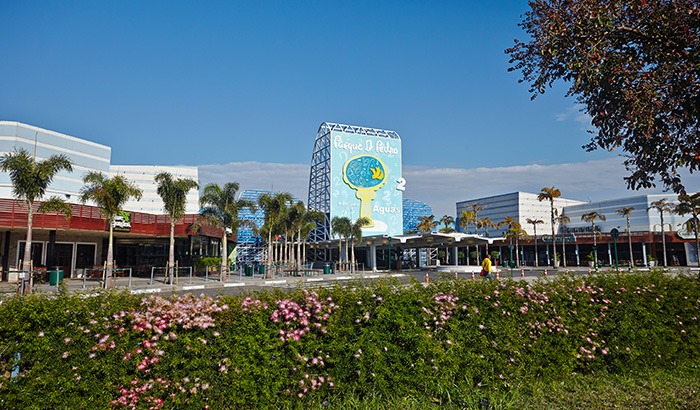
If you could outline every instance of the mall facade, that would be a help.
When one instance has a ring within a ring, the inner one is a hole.
[[[64,277],[77,277],[87,269],[102,265],[106,258],[109,230],[106,221],[93,203],[81,204],[79,199],[83,176],[90,171],[97,171],[109,176],[123,175],[143,191],[142,200],[125,203],[126,217],[114,229],[114,257],[117,267],[134,269],[134,273],[147,272],[154,266],[165,266],[168,258],[170,222],[164,211],[154,178],[159,172],[170,172],[174,177],[198,180],[197,167],[148,165],[142,166],[111,165],[111,148],[97,143],[18,122],[0,121],[0,155],[22,149],[34,154],[39,161],[55,154],[64,154],[73,161],[73,172],[60,171],[47,189],[46,197],[59,196],[71,205],[73,216],[69,219],[58,213],[40,214],[34,213],[32,247],[31,254],[33,267],[64,270]],[[14,198],[9,174],[2,172],[0,176],[0,260],[3,280],[8,280],[9,272],[16,271],[24,254],[27,220],[27,208]],[[199,192],[193,189],[187,196],[186,217],[175,225],[176,253],[179,266],[191,266],[193,258],[204,256],[220,256],[222,231],[208,227],[192,229],[193,222],[197,219],[199,207]],[[235,235],[228,240],[235,241]]]
[[[536,254],[539,266],[552,266],[554,251],[563,266],[588,266],[591,255],[597,254],[598,265],[614,266],[617,260],[618,265],[626,266],[633,260],[636,266],[664,265],[663,241],[666,246],[666,266],[699,266],[694,234],[686,231],[685,226],[691,215],[682,216],[672,212],[663,212],[663,230],[661,213],[651,204],[665,198],[672,209],[678,202],[678,196],[674,194],[639,195],[593,202],[585,202],[560,198],[555,199],[554,204],[557,214],[568,217],[568,222],[555,224],[555,234],[556,252],[552,249],[550,201],[538,201],[537,194],[521,192],[505,194],[462,201],[456,204],[457,216],[464,210],[470,210],[475,203],[481,205],[478,218],[488,218],[495,224],[510,216],[520,223],[527,236],[520,239],[517,258],[521,265],[533,266]],[[515,252],[513,240],[505,238],[508,228],[502,227],[487,233],[480,229],[480,234],[490,237],[503,237],[494,244],[500,252],[501,264],[511,259],[511,251]],[[595,219],[593,224],[582,220],[582,215],[595,211],[606,219]],[[630,230],[627,229],[627,217],[617,212],[626,208],[631,210],[629,214]],[[528,224],[528,220],[542,220],[541,224]],[[474,227],[470,227],[470,233],[475,233]],[[517,260],[514,253],[511,260]]]

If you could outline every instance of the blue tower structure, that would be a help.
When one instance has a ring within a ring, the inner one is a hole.
[[[238,230],[238,235],[237,258],[239,262],[247,263],[262,262],[266,248],[261,237],[255,234],[252,227],[244,226]],[[255,213],[248,209],[243,209],[239,211],[239,218],[243,220],[247,220],[251,222],[259,229],[264,225],[265,213],[260,207],[256,206]],[[265,194],[272,194],[272,192],[267,190],[246,190],[241,194],[241,199],[247,200],[257,204],[260,197]]]
[[[412,231],[417,233],[417,225],[418,227],[420,217],[427,217],[433,215],[432,207],[425,203],[407,198],[403,198],[403,229],[404,233]]]

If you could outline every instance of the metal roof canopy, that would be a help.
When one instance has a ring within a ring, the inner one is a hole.
[[[398,235],[392,236],[388,235],[364,236],[361,241],[355,244],[356,249],[371,246],[385,247],[389,245],[390,238],[392,247],[402,247],[406,249],[451,246],[470,246],[491,244],[495,241],[503,240],[505,238],[491,238],[473,234],[456,233],[440,233],[420,234]],[[337,246],[338,239],[318,242],[314,245],[320,248]]]

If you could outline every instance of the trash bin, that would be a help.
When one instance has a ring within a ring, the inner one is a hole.
[[[53,286],[54,286],[63,281],[64,273],[62,270],[51,270],[53,271],[48,271],[49,275],[49,284]]]
[[[260,265],[258,268],[258,270],[259,274],[264,275],[265,275],[265,265]]]
[[[515,265],[515,261],[510,261],[509,263],[509,267],[511,268],[515,268],[516,267]]]
[[[251,265],[245,265],[245,275],[248,276],[252,276],[253,274],[253,266]]]
[[[326,274],[330,274],[331,272],[331,268],[330,264],[325,264],[324,266],[323,273]]]

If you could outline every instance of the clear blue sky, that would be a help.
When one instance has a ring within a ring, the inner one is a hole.
[[[0,2],[2,58],[0,66],[0,119],[20,121],[112,146],[113,164],[197,165],[249,161],[309,164],[315,131],[323,120],[395,130],[402,136],[404,165],[470,168],[577,162],[611,157],[610,153],[585,153],[580,147],[590,139],[571,98],[564,99],[562,89],[551,91],[531,103],[527,85],[518,83],[519,74],[507,72],[508,57],[503,50],[525,35],[517,26],[527,1],[222,1],[4,1]]]
[[[517,25],[527,8],[527,0],[470,1],[102,1],[0,1],[0,120],[19,121],[111,146],[113,165],[199,165],[200,183],[239,181],[242,189],[273,188],[307,199],[308,171],[316,130],[325,121],[396,130],[402,136],[406,196],[430,204],[436,215],[455,214],[455,202],[516,191],[539,192],[542,187],[558,187],[566,198],[593,201],[661,191],[661,187],[637,193],[628,191],[622,177],[627,174],[616,151],[587,153],[580,147],[588,142],[590,121],[580,112],[562,84],[531,102],[527,84],[518,83],[519,73],[507,72],[509,57],[503,51],[525,35]],[[700,174],[685,180],[690,192],[700,189]]]

